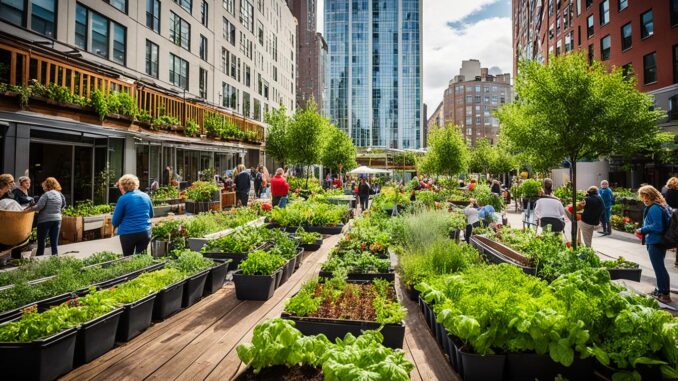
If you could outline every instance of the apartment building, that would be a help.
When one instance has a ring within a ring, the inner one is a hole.
[[[168,182],[166,167],[170,165],[186,184],[198,179],[199,172],[213,167],[219,174],[241,163],[255,165],[264,160],[265,112],[282,105],[294,112],[296,89],[296,21],[283,0],[30,0],[20,1],[0,0],[0,84],[13,91],[0,92],[0,145],[3,149],[0,162],[3,171],[19,175],[27,173],[33,180],[35,194],[40,194],[39,184],[45,176],[57,176],[62,183],[69,201],[92,199],[100,172],[109,169],[115,179],[123,173],[136,173],[145,187],[155,180],[164,183]],[[92,104],[77,108],[62,99],[43,99],[31,95],[26,105],[16,108],[16,92],[36,87],[62,89],[85,104],[97,90],[105,95],[120,91],[130,95],[143,118],[95,117]]]
[[[513,95],[513,89],[511,83],[511,77],[509,73],[490,75],[488,68],[482,68],[479,60],[472,59],[463,61],[458,75],[451,80],[448,87],[445,91],[442,110],[444,125],[453,124],[460,126],[467,143],[474,145],[478,139],[485,138],[493,144],[497,143],[500,126],[498,119],[495,115],[495,111],[504,104],[511,102]]]

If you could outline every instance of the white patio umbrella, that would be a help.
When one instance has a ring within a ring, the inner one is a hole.
[[[386,173],[390,173],[390,171],[381,169],[370,168],[366,166],[361,166],[359,167],[354,169],[346,173],[351,175],[358,174],[375,174]]]

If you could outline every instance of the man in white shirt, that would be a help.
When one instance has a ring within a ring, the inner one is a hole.
[[[547,177],[543,182],[544,197],[540,198],[536,203],[534,211],[535,217],[539,224],[543,230],[547,225],[551,225],[551,230],[554,232],[560,232],[564,230],[565,226],[565,210],[560,200],[552,195],[553,189],[553,181]]]

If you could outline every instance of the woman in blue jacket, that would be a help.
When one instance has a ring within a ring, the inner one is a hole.
[[[603,228],[602,235],[611,235],[611,227],[610,223],[611,211],[612,206],[614,203],[614,195],[611,189],[607,180],[603,180],[601,183],[601,186],[599,190],[599,194],[603,201],[604,205],[604,209],[603,213],[601,217],[601,223]]]
[[[139,186],[139,179],[135,176],[127,173],[118,180],[117,185],[122,194],[117,203],[113,214],[112,221],[113,226],[117,228],[124,256],[128,256],[136,253],[140,253],[146,250],[151,238],[151,219],[153,216],[153,210],[152,203],[149,196],[145,193],[138,190]]]
[[[657,189],[652,186],[643,186],[638,191],[639,198],[645,205],[642,228],[636,230],[637,233],[643,234],[643,241],[646,245],[652,266],[656,276],[657,288],[650,294],[662,303],[671,303],[670,290],[670,278],[664,262],[666,250],[660,246],[664,232],[665,232],[670,221],[670,217],[665,199]]]

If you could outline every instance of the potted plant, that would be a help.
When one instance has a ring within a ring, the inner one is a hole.
[[[233,275],[233,280],[235,284],[236,294],[237,298],[241,300],[267,300],[272,297],[276,286],[278,276],[282,273],[282,267],[287,261],[278,255],[259,250],[250,254],[245,260],[240,263],[239,268]]]
[[[301,247],[303,247],[305,252],[313,252],[319,250],[322,245],[323,241],[322,234],[315,232],[307,232],[302,228],[298,228],[295,233],[295,236],[299,237]]]
[[[151,250],[151,254],[155,257],[165,257],[173,248],[173,238],[181,237],[181,230],[182,220],[176,219],[172,219],[159,222],[152,227]]]
[[[195,214],[212,210],[220,210],[219,189],[213,182],[209,182],[197,181],[192,184],[186,191],[188,199],[186,202],[186,210],[190,213]]]
[[[352,250],[346,251],[335,249],[329,255],[327,261],[323,263],[319,275],[321,277],[330,278],[337,273],[347,273],[347,280],[356,281],[370,281],[376,279],[383,279],[391,282],[395,280],[395,273],[391,267],[391,263],[389,259],[382,259],[368,252],[357,252]]]
[[[180,203],[180,194],[178,188],[171,186],[170,186],[160,188],[152,193],[151,197],[153,204],[154,217],[161,217],[166,215],[173,211],[178,211],[178,203]]]

